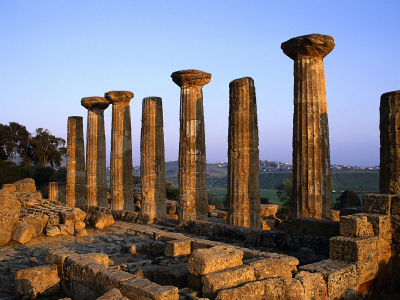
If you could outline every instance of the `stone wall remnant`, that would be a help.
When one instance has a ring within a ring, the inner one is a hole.
[[[206,182],[206,160],[205,137],[202,87],[211,81],[211,74],[197,70],[183,70],[171,73],[172,81],[181,87],[180,104],[180,132],[179,155],[179,171],[178,180],[180,193],[179,198],[179,216],[180,220],[187,219],[207,221],[208,217],[208,200]]]
[[[257,111],[254,81],[250,76],[230,81],[229,87],[230,91],[229,108],[228,150],[228,183],[227,187],[228,209],[228,224],[249,227],[261,228],[260,202],[259,179],[259,161]]]
[[[400,124],[400,90],[382,94],[380,102],[380,171],[379,176],[380,194],[400,194]]]
[[[130,107],[129,104],[134,95],[131,91],[111,91],[105,94],[105,98],[112,104],[112,126],[110,167],[111,191],[111,209],[122,210],[121,209],[134,211],[132,173],[133,169],[132,160],[132,148],[131,125]]]
[[[67,148],[67,173],[66,196],[66,205],[72,207],[80,207],[85,204],[85,196],[86,190],[85,186],[86,182],[85,159],[84,150],[83,125],[83,118],[79,116],[72,116],[68,118]]]
[[[49,185],[49,200],[54,201],[56,201],[65,204],[66,202],[66,183],[64,182],[50,182]]]
[[[156,217],[162,219],[166,219],[166,210],[165,169],[164,135],[163,128],[163,118],[162,99],[158,97],[148,97],[143,99],[142,108],[141,149],[141,162],[140,166],[142,195],[141,196],[141,212],[148,215],[152,218]]]
[[[104,207],[107,207],[107,189],[106,166],[106,146],[105,137],[104,114],[104,110],[111,104],[103,97],[87,97],[81,99],[81,105],[88,110],[87,125],[86,167],[86,204]]]
[[[281,48],[286,55],[294,60],[294,105],[293,128],[293,195],[292,214],[295,218],[312,217],[319,219],[331,219],[331,191],[330,158],[329,138],[327,108],[323,58],[331,52],[335,46],[333,38],[327,35],[311,34],[293,38],[281,44]]]

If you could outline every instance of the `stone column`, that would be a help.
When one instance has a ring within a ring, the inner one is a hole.
[[[179,172],[178,179],[180,192],[179,199],[179,219],[194,219],[206,221],[208,218],[208,200],[206,182],[206,158],[203,101],[202,87],[210,82],[211,78],[211,74],[196,70],[185,70],[172,73],[171,77],[174,83],[181,87],[180,106],[180,132],[179,155]]]
[[[293,167],[292,214],[294,218],[313,217],[320,219],[331,219],[331,191],[330,158],[328,122],[324,70],[323,58],[332,51],[335,45],[332,37],[318,34],[312,34],[293,38],[281,44],[281,48],[285,54],[294,60],[294,106],[293,129]]]
[[[387,92],[381,96],[380,107],[380,178],[379,182],[381,194],[400,194],[400,116],[400,91]]]
[[[83,118],[78,116],[73,116],[68,118],[67,147],[67,174],[66,197],[66,205],[72,207],[80,207],[85,204],[85,185],[86,181],[85,162],[84,148],[83,127]]]
[[[112,126],[110,168],[111,190],[111,209],[120,210],[134,210],[133,193],[133,187],[132,174],[133,170],[132,161],[132,149],[131,126],[130,108],[129,104],[134,95],[132,92],[126,91],[111,91],[105,94],[105,98],[112,104]]]
[[[64,182],[49,182],[49,200],[59,202],[63,204],[66,204],[66,183]]]
[[[141,163],[140,167],[141,177],[141,211],[145,214],[162,219],[166,219],[166,202],[165,179],[165,161],[164,144],[163,121],[162,99],[158,97],[148,97],[143,99],[142,106],[141,150]]]
[[[107,207],[107,188],[106,165],[106,148],[105,135],[104,114],[104,110],[109,106],[109,102],[104,97],[89,97],[81,99],[81,105],[88,109],[87,126],[86,167],[86,204],[96,206]]]
[[[229,111],[228,150],[228,184],[227,188],[228,206],[228,224],[249,227],[261,228],[260,202],[259,181],[259,161],[257,111],[254,82],[252,78],[248,77],[234,80],[229,84],[230,94]]]

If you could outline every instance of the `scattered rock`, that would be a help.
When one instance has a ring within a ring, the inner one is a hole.
[[[58,226],[60,230],[60,234],[67,235],[73,235],[74,233],[74,228],[72,226],[64,224],[59,224]]]
[[[0,190],[0,246],[7,244],[11,238],[11,234],[13,230],[15,224],[19,219],[19,217],[21,206],[20,202],[11,194],[5,190]]]
[[[85,223],[82,221],[75,221],[74,227],[75,231],[79,232],[80,231],[85,228]]]
[[[79,238],[80,237],[87,237],[88,235],[87,231],[85,230],[87,229],[82,229],[81,231],[77,232],[75,236]]]
[[[52,227],[48,227],[45,229],[45,233],[47,236],[51,236],[53,237],[59,235],[61,232],[59,228],[60,227],[54,226],[50,226]]]
[[[13,230],[12,232],[11,239],[12,239],[22,244],[24,244],[30,241],[32,237],[36,237],[36,232],[34,227],[30,224],[22,222],[23,221],[18,221],[15,225]]]
[[[87,214],[85,219],[84,221],[85,223],[102,230],[114,224],[114,218],[110,215],[95,211],[92,211]]]

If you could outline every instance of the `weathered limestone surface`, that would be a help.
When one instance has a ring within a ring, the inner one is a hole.
[[[104,97],[89,97],[81,99],[81,105],[88,109],[87,126],[87,136],[86,159],[86,204],[96,206],[107,207],[107,189],[106,166],[106,147],[105,136],[104,115],[104,111],[110,104]]]
[[[292,215],[297,218],[304,217],[331,219],[331,190],[329,138],[326,95],[323,58],[332,51],[335,45],[332,37],[318,34],[312,34],[293,38],[281,44],[281,48],[285,54],[294,60],[294,106],[293,129],[293,197]]]
[[[112,104],[112,127],[110,168],[111,184],[111,209],[134,211],[132,173],[133,169],[132,162],[132,148],[131,125],[130,107],[129,104],[134,95],[132,92],[126,91],[111,91],[105,94],[105,98]]]
[[[13,185],[15,186],[17,192],[18,191],[31,192],[35,192],[36,190],[35,181],[31,178],[25,178],[14,183]]]
[[[211,78],[211,74],[196,70],[185,70],[172,73],[171,77],[174,83],[181,87],[180,106],[180,132],[179,155],[179,172],[178,179],[180,192],[179,199],[179,217],[182,221],[184,219],[201,220],[206,221],[208,218],[208,200],[206,182],[206,160],[205,137],[202,87],[210,82]]]
[[[229,84],[230,94],[230,98],[228,142],[228,183],[227,187],[228,209],[228,224],[249,227],[261,228],[260,203],[259,180],[259,161],[258,138],[257,112],[254,82],[252,78],[248,77],[243,78],[234,80]]]
[[[64,182],[50,182],[49,185],[49,199],[52,201],[56,201],[65,204],[66,202],[66,183]]]
[[[400,194],[400,109],[400,91],[395,91],[382,94],[380,102],[380,171],[379,175],[380,179],[379,185],[380,185],[380,194]]]
[[[68,118],[67,148],[67,173],[66,196],[66,204],[71,207],[75,206],[80,207],[85,204],[85,186],[86,182],[85,161],[84,149],[83,128],[83,118],[81,117],[74,116]]]
[[[11,238],[11,236],[14,226],[19,219],[19,217],[21,206],[20,202],[11,194],[6,190],[0,190],[0,246],[7,244]]]
[[[166,210],[165,171],[164,135],[163,128],[163,120],[162,99],[158,97],[148,97],[143,99],[142,106],[142,118],[141,141],[141,186],[142,190],[141,201],[141,212],[148,215],[152,218],[156,217],[162,219],[166,219]]]

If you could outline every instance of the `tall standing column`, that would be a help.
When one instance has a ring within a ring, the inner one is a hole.
[[[68,117],[67,146],[67,174],[66,197],[66,205],[72,207],[80,207],[85,204],[85,185],[86,181],[85,162],[84,148],[83,127],[83,117],[76,116]]]
[[[400,194],[400,113],[400,91],[387,92],[381,96],[380,107],[380,171],[379,175],[380,194]]]
[[[331,191],[330,158],[328,121],[323,58],[332,51],[335,45],[332,37],[318,34],[312,34],[293,38],[281,44],[281,48],[285,54],[294,60],[294,106],[293,129],[293,167],[292,214],[294,218],[311,217],[327,219],[331,219]]]
[[[202,87],[210,82],[211,78],[211,74],[196,70],[185,70],[172,73],[171,77],[174,83],[181,87],[180,106],[180,132],[179,155],[179,172],[178,179],[180,192],[179,199],[179,219],[194,219],[206,221],[208,218],[208,202],[206,182],[206,159],[205,138]]]
[[[141,177],[141,187],[142,191],[141,200],[141,209],[144,214],[148,214],[152,218],[156,217],[162,219],[166,218],[166,211],[165,170],[164,136],[163,127],[163,120],[162,99],[158,97],[148,97],[143,99],[142,106],[141,150],[141,163],[140,167]]]
[[[248,77],[243,78],[234,80],[229,85],[230,90],[229,113],[228,148],[228,184],[227,188],[228,206],[228,223],[232,225],[261,228],[260,202],[259,181],[259,162],[257,112],[256,100],[254,82],[252,78]]]
[[[111,190],[111,209],[134,211],[133,192],[133,187],[132,174],[133,170],[132,161],[132,149],[131,126],[130,108],[129,104],[134,95],[132,92],[126,91],[111,91],[105,94],[105,98],[112,104],[112,127],[110,168]]]
[[[81,105],[87,109],[88,109],[87,126],[87,136],[86,159],[86,204],[96,206],[107,207],[107,188],[106,165],[106,146],[105,137],[104,114],[104,110],[109,106],[109,102],[104,97],[87,97],[81,99]]]

